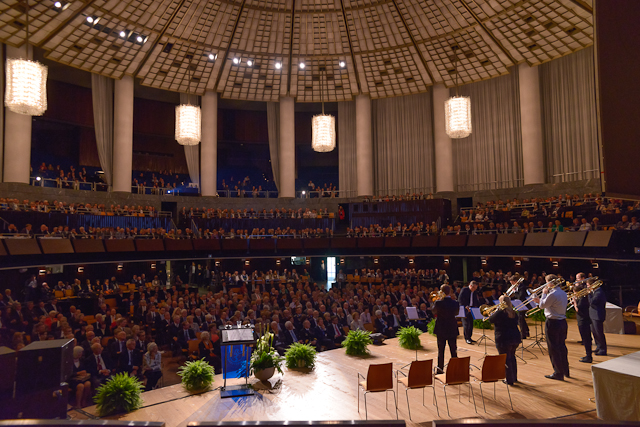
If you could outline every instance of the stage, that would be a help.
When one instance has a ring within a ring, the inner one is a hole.
[[[370,346],[371,355],[363,358],[347,356],[342,348],[318,354],[316,369],[310,372],[284,370],[284,375],[276,374],[267,385],[253,378],[249,379],[257,392],[255,396],[220,400],[220,393],[216,390],[191,396],[178,384],[143,393],[144,407],[132,413],[109,418],[124,421],[164,421],[167,427],[183,427],[193,421],[294,420],[365,420],[364,401],[360,393],[360,414],[357,409],[357,372],[366,375],[368,364],[394,362],[394,369],[398,369],[415,359],[416,353],[399,347],[396,339],[390,339],[381,346]],[[569,419],[597,419],[590,364],[581,363],[577,360],[584,355],[584,348],[578,344],[579,336],[575,320],[569,320],[569,335],[567,340],[571,378],[562,382],[546,379],[544,375],[553,373],[544,343],[545,355],[537,348],[523,354],[526,363],[518,358],[518,378],[520,383],[510,388],[514,411],[510,407],[505,384],[497,384],[497,400],[493,399],[493,385],[483,385],[487,413],[484,412],[478,382],[472,382],[478,413],[474,411],[473,400],[468,402],[468,387],[462,386],[460,403],[457,387],[447,387],[451,418],[524,419],[560,418]],[[425,406],[422,406],[422,390],[409,391],[412,421],[409,421],[404,386],[399,386],[398,415],[410,425],[422,424],[435,419],[448,419],[442,384],[437,384],[436,394],[440,410],[440,417],[432,403],[433,391],[426,389]],[[640,350],[640,335],[624,335],[606,334],[610,354],[605,357],[593,356],[596,363]],[[392,400],[393,394],[388,392],[389,408],[385,410],[384,393],[368,394],[369,419],[395,419],[395,407]],[[460,335],[458,342],[459,357],[471,356],[472,365],[481,367],[484,354],[484,346],[466,344]],[[420,359],[437,359],[437,349],[435,337],[425,333],[421,337],[424,349],[417,352]],[[487,345],[487,354],[498,354],[490,341]],[[216,375],[214,388],[223,384],[222,375]],[[478,340],[482,335],[482,331],[474,330],[474,339]],[[71,411],[73,418],[86,418],[81,414]],[[89,414],[95,414],[95,407],[85,408]],[[487,331],[487,337],[493,337],[493,331]],[[527,339],[524,345],[529,345],[533,340]],[[245,381],[235,380],[228,385]],[[531,323],[531,334],[535,331]]]

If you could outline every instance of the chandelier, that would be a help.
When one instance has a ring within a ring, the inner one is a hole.
[[[321,78],[320,84],[321,88],[321,92],[322,114],[313,116],[312,121],[312,147],[315,152],[330,152],[335,148],[336,142],[335,121],[335,117],[328,114],[324,114],[323,89],[322,75]]]
[[[467,138],[472,132],[471,109],[470,97],[458,96],[458,83],[457,60],[457,53],[456,56],[455,66],[456,80],[456,97],[450,97],[445,103],[445,126],[446,134],[453,139]],[[454,54],[457,47],[457,45],[454,49]]]
[[[191,55],[188,68],[188,78],[187,103],[176,106],[175,140],[181,145],[190,146],[198,145],[201,139],[201,110],[199,106],[193,105],[190,104],[190,85],[191,77],[190,73],[191,69],[191,59],[194,55]]]
[[[37,116],[43,115],[47,108],[46,85],[48,71],[47,67],[36,61],[26,59],[8,58],[6,61],[6,79],[5,106],[11,111],[18,114]],[[29,55],[29,27],[28,2],[27,0],[26,11],[26,43],[27,59]]]

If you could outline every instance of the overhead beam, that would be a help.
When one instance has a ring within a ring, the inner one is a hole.
[[[84,6],[79,9],[74,13],[66,19],[51,32],[36,46],[42,48],[62,31],[68,24],[74,20],[81,14],[90,6],[96,1],[94,0],[90,0],[84,4]]]
[[[422,53],[412,33],[409,28],[404,16],[400,10],[398,5],[397,0],[393,0],[393,3],[397,12],[401,19],[406,32],[409,36],[414,47],[422,62],[426,72],[429,76],[432,85],[436,85],[436,82],[431,71],[428,66],[427,62]]]
[[[516,65],[518,63],[513,56],[508,51],[497,39],[492,32],[490,32],[486,26],[473,11],[464,0],[459,0],[460,2],[473,18],[479,27],[480,26],[487,36],[491,38],[491,39],[501,50],[509,59],[512,65]]]
[[[247,0],[243,0],[239,8],[237,16],[235,20],[231,35],[226,49],[224,54],[223,61],[220,66],[213,90],[216,91],[220,82],[225,67],[227,62],[230,49],[238,27],[241,15],[242,15],[246,1]]]
[[[594,15],[593,14],[593,8],[586,3],[585,1],[581,0],[569,0],[569,1],[582,9],[590,14]]]
[[[292,0],[292,8],[290,21],[291,25],[290,31],[289,52],[288,58],[287,81],[287,89],[286,94],[288,97],[290,93],[291,83],[292,62],[293,40],[294,34],[295,16],[295,12],[296,0]]]
[[[347,20],[345,7],[344,4],[344,0],[340,0],[342,14],[348,41],[350,54],[352,61],[353,70],[355,74],[358,91],[360,95],[362,92],[360,80],[354,53],[353,48],[351,37],[349,30],[349,25]]]
[[[183,6],[186,0],[181,0],[169,18],[156,38],[153,42],[152,46],[148,49],[140,63],[134,72],[134,76],[137,77],[140,72],[142,68],[146,63],[164,35],[176,17],[178,13]]]

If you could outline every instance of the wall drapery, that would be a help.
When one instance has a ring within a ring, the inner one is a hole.
[[[279,178],[279,142],[279,103],[275,102],[267,102],[267,113],[268,135],[269,148],[272,172],[276,187],[278,190],[280,181]]]
[[[338,102],[338,144],[339,158],[338,162],[339,170],[339,194],[343,197],[352,197],[356,195],[357,189],[356,146],[356,109],[354,100],[347,102]]]
[[[113,107],[114,95],[114,83],[113,79],[100,75],[91,73],[93,115],[97,147],[100,164],[104,173],[104,180],[110,186],[112,185],[113,167],[113,127],[114,111]]]

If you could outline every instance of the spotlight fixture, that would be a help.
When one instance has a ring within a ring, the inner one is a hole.
[[[557,261],[553,261],[552,264],[553,267],[557,267],[559,266],[559,262]]]
[[[212,53],[211,52],[208,56],[209,60],[214,61],[217,57],[218,56]]]
[[[276,265],[281,265],[281,263],[280,259],[277,259],[276,261]]]
[[[409,259],[409,264],[414,264],[414,259],[412,258]]]
[[[251,261],[247,260],[244,262],[245,266],[249,266],[250,264],[250,262]]]
[[[521,262],[520,260],[516,260],[515,263],[516,266],[521,266]]]
[[[345,263],[345,259],[344,258],[340,258],[340,264],[344,264]]]
[[[449,264],[450,260],[449,258],[444,258],[444,262],[445,264]]]
[[[306,193],[306,191],[303,190],[302,193],[303,197]]]
[[[53,4],[54,11],[55,10],[59,12],[66,10],[69,7],[70,3],[66,1],[55,1]]]
[[[598,269],[599,267],[599,266],[598,262],[593,261],[592,264],[592,268],[594,269]]]
[[[144,42],[144,38],[141,36],[137,36],[136,40],[137,40],[138,43],[142,43]]]
[[[54,4],[54,8],[55,7],[59,9],[63,8],[62,7],[62,3],[60,1],[56,1]]]
[[[346,67],[346,63],[344,61],[340,61],[339,64],[340,68],[344,68]]]
[[[99,17],[89,15],[89,16],[86,17],[86,22],[91,25],[93,25],[97,24],[100,19]]]
[[[306,265],[310,265],[310,259],[308,258],[306,258],[305,263]]]
[[[150,266],[152,270],[155,270],[156,268],[156,263],[152,263],[151,266]]]
[[[45,276],[46,274],[46,270],[44,269],[39,269],[39,276]]]
[[[299,68],[301,69],[305,69],[306,66],[304,62],[300,62],[302,63],[299,63]]]
[[[119,265],[118,263],[117,270],[118,271],[122,271],[123,269],[123,265],[121,262]]]
[[[379,262],[379,258],[374,258],[373,260],[374,264],[378,264]]]
[[[84,267],[81,266],[77,268],[77,272],[79,273],[83,273],[84,271]]]
[[[237,63],[238,65],[240,61],[239,58],[235,57],[232,60],[233,64],[237,65]]]
[[[280,70],[282,67],[282,63],[280,62],[276,62],[275,64],[275,68],[278,70]]]
[[[215,261],[215,265],[216,267],[220,267],[221,264],[220,261]]]
[[[247,66],[252,67],[253,63],[254,62],[250,59],[248,60],[247,61]]]
[[[119,35],[121,36],[119,37],[126,38],[127,34],[127,32],[123,30],[121,31],[120,31]]]
[[[41,181],[42,178],[38,176],[37,178],[36,176],[36,181]]]

